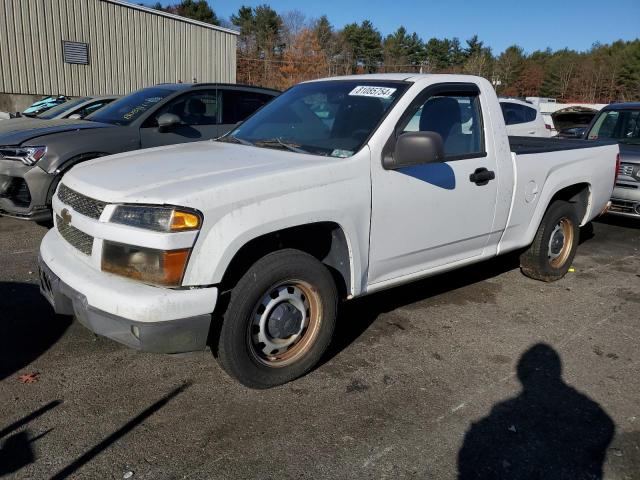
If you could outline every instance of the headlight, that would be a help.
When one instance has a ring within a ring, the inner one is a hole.
[[[47,148],[43,146],[35,146],[33,147],[0,147],[0,158],[20,161],[24,164],[30,166],[34,165],[37,162],[46,154]]]
[[[120,224],[151,230],[163,232],[174,232],[192,230],[196,230],[200,228],[202,222],[201,217],[198,213],[174,207],[131,205],[120,205],[115,208],[109,222]]]
[[[157,285],[175,287],[181,285],[182,280],[189,256],[190,249],[185,249],[166,251],[121,244],[104,240],[101,267],[103,271],[112,273],[144,282]]]

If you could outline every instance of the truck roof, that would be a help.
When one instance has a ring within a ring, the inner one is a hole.
[[[605,107],[604,110],[640,110],[640,102],[627,102],[623,103],[613,103]]]
[[[346,80],[362,80],[395,81],[403,81],[416,82],[425,78],[440,77],[450,80],[464,81],[473,78],[479,78],[471,75],[449,74],[423,74],[408,72],[403,73],[392,73],[370,74],[364,74],[330,77],[311,81],[319,81]]]

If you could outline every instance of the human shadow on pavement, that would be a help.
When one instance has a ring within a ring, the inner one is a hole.
[[[5,282],[0,282],[0,381],[18,371],[36,359],[45,352],[59,340],[72,322],[72,318],[63,316],[55,315],[50,305],[40,293],[38,285],[29,283]]]
[[[517,374],[522,386],[522,391],[518,396],[495,405],[488,416],[473,424],[465,436],[463,445],[458,455],[458,480],[542,480],[595,480],[603,478],[603,467],[608,447],[614,437],[615,427],[614,422],[598,404],[563,381],[561,359],[553,348],[545,344],[537,344],[523,354],[517,366]]]
[[[0,477],[18,472],[19,470],[35,461],[35,453],[32,447],[33,443],[47,434],[52,430],[50,429],[32,438],[29,428],[13,433],[14,432],[63,402],[56,400],[49,403],[37,410],[4,428],[0,432]]]

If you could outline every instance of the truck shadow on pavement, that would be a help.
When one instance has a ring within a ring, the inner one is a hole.
[[[519,269],[520,264],[519,259],[520,252],[516,251],[475,264],[384,291],[343,303],[340,308],[333,341],[317,368],[326,363],[358,339],[376,320],[381,314],[388,313],[398,308],[433,298],[443,294],[489,280],[512,270]],[[595,238],[593,226],[591,222],[580,229],[580,245]],[[468,294],[461,292],[461,296],[471,297],[474,293]],[[479,298],[475,301],[483,302],[483,298]]]
[[[598,404],[563,381],[561,358],[553,348],[545,344],[536,344],[521,356],[517,368],[517,375],[523,387],[519,395],[495,405],[488,416],[473,424],[464,437],[463,445],[458,454],[458,480],[580,479],[591,480],[602,479],[604,461],[615,431],[614,422]]]
[[[610,215],[606,215],[597,218],[593,221],[604,224],[614,226],[633,229],[640,229],[640,219]]]
[[[45,352],[60,339],[72,322],[71,317],[56,316],[50,306],[41,294],[37,285],[28,283],[0,282],[0,381],[18,371],[36,359]]]
[[[453,271],[434,276],[405,285],[346,302],[341,305],[332,344],[328,349],[321,363],[326,363],[357,340],[377,320],[380,315],[391,312],[395,309],[416,303],[425,301],[443,294],[485,281],[519,267],[519,254],[508,254],[503,256]]]

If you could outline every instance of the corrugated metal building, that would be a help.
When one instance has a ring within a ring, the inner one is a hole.
[[[75,96],[98,94],[124,94],[146,86],[163,82],[190,81],[236,83],[236,32],[119,0],[0,0],[0,110],[9,111],[22,109],[31,102],[34,96],[61,94]],[[12,101],[15,108],[6,108]]]

